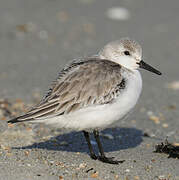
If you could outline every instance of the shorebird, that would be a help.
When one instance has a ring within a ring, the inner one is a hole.
[[[86,140],[89,148],[91,158],[99,160],[106,163],[117,164],[121,162],[109,157],[106,157],[99,137],[99,131],[108,127],[113,126],[121,121],[122,118],[131,111],[136,104],[142,89],[142,82],[141,75],[138,69],[143,68],[156,74],[161,75],[159,71],[149,65],[142,60],[142,48],[137,42],[128,38],[122,38],[122,39],[108,43],[98,54],[92,57],[83,58],[73,61],[64,67],[58,75],[57,79],[52,84],[49,90],[42,99],[40,103],[35,106],[24,115],[20,116],[8,121],[8,123],[28,122],[26,121],[50,124],[58,128],[68,128],[77,131],[83,131]],[[90,132],[93,132],[99,151],[98,157],[94,152],[90,139]]]

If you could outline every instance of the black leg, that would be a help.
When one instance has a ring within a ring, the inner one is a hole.
[[[101,155],[101,156],[98,157],[99,160],[106,163],[113,164],[117,164],[125,162],[123,161],[116,161],[112,159],[115,157],[109,157],[109,158],[105,156],[103,148],[101,142],[100,143],[99,132],[96,130],[94,130],[94,136],[98,145],[99,151]]]
[[[99,151],[101,155],[101,157],[105,157],[104,151],[102,145],[100,141],[99,134],[100,133],[96,130],[94,130],[93,134],[94,132],[94,136],[98,145]]]
[[[88,147],[90,151],[90,156],[91,158],[96,160],[97,158],[97,157],[94,152],[93,149],[92,145],[91,145],[89,133],[85,131],[83,131],[86,141],[87,141]]]

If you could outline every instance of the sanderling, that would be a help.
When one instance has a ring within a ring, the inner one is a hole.
[[[157,74],[162,75],[159,71],[147,64],[142,59],[142,48],[137,42],[128,38],[121,38],[123,39],[108,43],[96,56],[95,56],[72,61],[72,62],[65,67],[59,74],[57,79],[52,83],[51,87],[39,104],[34,107],[24,115],[18,117],[7,122],[10,123],[25,122],[27,121],[43,123],[53,125],[58,128],[67,128],[78,131],[83,131],[86,140],[89,148],[91,158],[99,160],[106,163],[117,164],[121,162],[105,156],[103,148],[99,138],[99,131],[108,127],[113,126],[122,119],[125,115],[129,113],[135,105],[138,99],[142,89],[142,80],[138,68],[142,68]],[[92,131],[98,146],[100,155],[98,156],[94,153],[89,134]]]

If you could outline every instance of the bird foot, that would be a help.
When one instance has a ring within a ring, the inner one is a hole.
[[[91,154],[90,156],[93,160],[97,160],[98,158],[95,154]]]
[[[100,161],[105,162],[103,163],[116,164],[122,163],[126,160],[119,160],[121,161],[113,160],[115,158],[113,157],[99,156],[96,158]]]

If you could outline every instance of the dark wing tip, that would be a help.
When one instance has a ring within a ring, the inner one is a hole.
[[[13,124],[15,123],[22,122],[17,119],[19,118],[15,118],[13,119],[8,121],[7,123]]]

